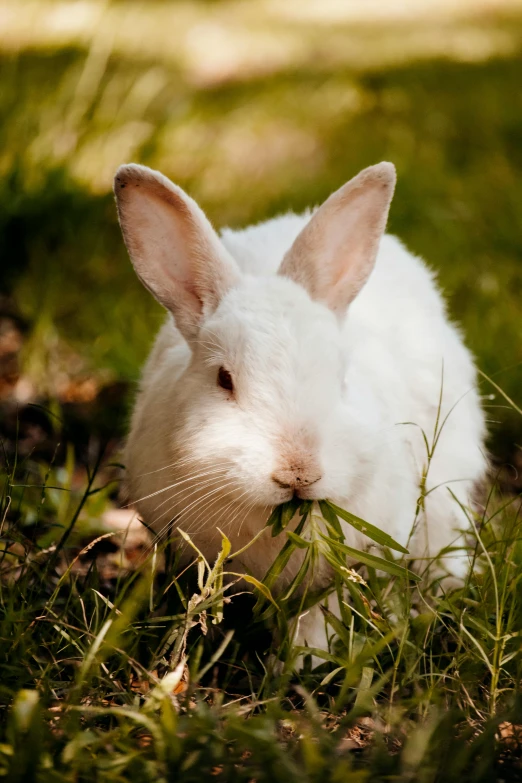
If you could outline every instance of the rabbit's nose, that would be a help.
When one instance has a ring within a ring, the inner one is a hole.
[[[281,487],[287,489],[292,489],[296,492],[317,482],[322,478],[322,474],[316,469],[310,470],[302,469],[302,466],[292,466],[288,468],[276,470],[271,477],[273,481]]]

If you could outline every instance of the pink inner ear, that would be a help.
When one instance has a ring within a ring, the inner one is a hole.
[[[167,308],[173,310],[177,306],[182,306],[187,312],[192,311],[195,318],[201,314],[202,304],[196,293],[190,266],[186,257],[187,239],[190,233],[188,224],[190,217],[183,208],[179,210],[180,200],[171,198],[173,194],[166,192],[164,199],[155,191],[142,186],[133,192],[130,184],[124,228],[136,270],[140,278],[159,301]]]
[[[326,304],[337,313],[342,314],[364,285],[374,266],[380,240],[384,231],[395,182],[395,173],[392,165],[384,163],[365,170],[337,191],[319,208],[299,235],[283,260],[279,273],[289,277],[307,289],[311,297]]]
[[[197,332],[202,315],[214,309],[222,296],[239,274],[234,262],[228,255],[204,214],[193,200],[161,174],[140,166],[130,165],[120,168],[116,180],[115,189],[123,234],[132,261],[138,275],[144,284],[163,305],[173,313],[178,327],[187,339],[191,339]]]

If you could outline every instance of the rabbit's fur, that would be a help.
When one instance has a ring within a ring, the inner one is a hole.
[[[240,231],[224,230],[219,239],[197,204],[161,174],[133,164],[119,168],[114,185],[123,233],[139,278],[171,313],[161,329],[142,376],[125,455],[129,498],[149,525],[159,532],[179,525],[211,560],[220,548],[222,528],[237,551],[262,529],[272,508],[297,492],[302,498],[329,499],[384,530],[409,549],[420,570],[445,547],[458,546],[470,524],[462,507],[469,507],[471,492],[485,472],[484,419],[478,397],[473,359],[448,317],[432,273],[393,236],[383,234],[395,182],[394,166],[386,162],[365,170],[333,195],[311,216],[286,215]],[[284,542],[266,532],[234,563],[261,579]],[[441,557],[438,568],[459,579],[469,564],[463,551]],[[424,433],[431,447],[437,420],[444,423],[425,478],[424,501],[410,536],[428,460]],[[346,524],[346,543],[362,549],[371,542]],[[218,385],[219,368],[227,371],[234,390]]]

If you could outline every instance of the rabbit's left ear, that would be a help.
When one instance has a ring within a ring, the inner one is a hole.
[[[120,167],[115,177],[114,186],[121,228],[130,257],[139,278],[161,304],[172,312],[178,329],[189,342],[197,336],[202,320],[215,310],[224,294],[238,281],[240,274],[237,265],[228,253],[199,206],[181,189],[160,173],[141,165],[129,164]]]
[[[391,163],[383,162],[365,169],[328,198],[314,214],[283,259],[279,273],[302,285],[312,298],[329,306],[337,314],[341,316],[365,284],[374,266],[380,241],[385,229],[396,180],[395,167]]]

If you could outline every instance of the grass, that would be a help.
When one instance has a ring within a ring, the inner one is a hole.
[[[490,445],[497,466],[520,460],[522,363],[520,358],[522,273],[520,264],[522,15],[516,3],[481,15],[479,11],[375,20],[321,17],[319,5],[289,4],[284,13],[263,0],[140,4],[127,1],[78,4],[83,20],[55,2],[23,2],[24,14],[12,0],[3,0],[5,35],[0,43],[0,316],[13,316],[23,331],[20,377],[29,394],[16,388],[0,409],[3,448],[0,499],[0,774],[8,781],[257,781],[411,781],[457,783],[521,779],[522,528],[518,476],[512,469],[509,493],[500,466],[483,515],[471,517],[470,551],[476,567],[463,587],[442,593],[429,579],[419,583],[405,571],[409,560],[376,530],[385,563],[346,550],[336,521],[344,512],[327,505],[301,509],[297,527],[281,507],[261,535],[278,535],[282,551],[261,584],[237,580],[233,596],[225,581],[227,541],[216,565],[197,556],[188,571],[178,563],[175,546],[159,546],[147,559],[134,543],[123,559],[128,533],[112,535],[104,518],[115,503],[121,474],[117,454],[138,372],[163,315],[134,277],[121,240],[109,187],[117,164],[133,159],[161,169],[196,197],[217,226],[245,224],[319,202],[361,168],[382,159],[394,160],[400,177],[389,228],[432,265],[479,364],[490,424]],[[326,654],[297,649],[289,641],[296,614],[320,599],[331,644]],[[332,594],[342,598],[340,619],[308,585],[319,556],[336,566]],[[286,557],[305,561],[294,584],[279,592],[278,578]]]
[[[96,39],[84,50],[75,38],[52,50],[39,40],[36,21],[30,48],[0,51],[0,71],[5,88],[0,97],[0,252],[3,258],[2,289],[30,330],[25,346],[24,371],[41,397],[61,397],[56,379],[75,366],[77,375],[99,375],[102,385],[119,380],[133,384],[162,315],[133,275],[121,241],[110,189],[116,165],[131,158],[161,169],[198,199],[216,225],[244,225],[290,208],[300,210],[317,203],[364,166],[385,158],[395,161],[399,177],[389,228],[432,265],[447,295],[451,315],[459,321],[482,369],[515,398],[522,382],[519,305],[522,283],[519,260],[520,144],[522,107],[519,87],[522,64],[518,54],[522,20],[513,7],[510,15],[474,19],[486,41],[504,37],[512,43],[472,62],[438,56],[416,60],[401,58],[395,27],[356,28],[334,25],[322,28],[339,57],[331,60],[319,55],[314,23],[301,23],[302,57],[270,68],[261,73],[244,70],[219,82],[195,79],[163,49],[128,58],[118,43]],[[491,410],[492,451],[504,460],[513,460],[514,444],[522,441],[519,418],[502,405]],[[118,22],[130,30],[135,6],[113,2],[108,20],[117,35]],[[365,56],[358,67],[347,55],[365,40]],[[380,65],[378,56],[395,42],[395,61]],[[408,36],[422,43],[425,28],[412,23]],[[150,27],[156,14],[158,36],[165,3],[150,11]],[[439,39],[448,41],[455,28],[445,25]],[[228,5],[211,4],[215,15]],[[193,5],[204,16],[205,6]]]
[[[233,595],[225,580],[231,545],[226,538],[216,564],[197,556],[188,570],[177,563],[176,548],[156,549],[129,574],[119,570],[109,584],[100,557],[110,535],[98,525],[118,486],[113,471],[98,455],[79,481],[72,448],[63,464],[47,466],[32,456],[5,453],[0,512],[3,545],[0,555],[0,732],[0,770],[7,780],[70,781],[199,781],[205,774],[222,781],[307,780],[516,780],[520,774],[520,729],[522,522],[520,496],[503,497],[492,489],[482,516],[470,517],[473,571],[463,588],[440,594],[429,579],[420,584],[405,568],[407,553],[383,532],[329,503],[278,506],[260,535],[279,536],[282,550],[261,584],[246,574],[254,593]],[[312,593],[308,582],[320,555],[333,563],[335,575],[331,590],[341,598],[341,618],[324,607],[323,616],[332,642],[328,652],[292,647],[289,638],[296,615],[326,596]],[[337,518],[364,530],[382,547],[385,560],[346,548]],[[304,553],[303,568],[281,594],[276,585],[286,560]],[[305,668],[295,671],[296,657],[305,655]],[[228,574],[237,589],[243,586],[239,574]],[[297,511],[300,522],[289,524]]]
[[[224,534],[221,553],[213,564],[197,551],[190,567],[179,564],[177,543],[150,546],[129,574],[120,570],[109,586],[96,553],[112,534],[103,533],[85,547],[86,525],[99,518],[115,487],[100,459],[88,469],[83,487],[74,478],[74,459],[58,469],[43,470],[32,458],[19,458],[6,455],[1,508],[3,546],[0,567],[0,658],[2,662],[0,772],[9,781],[200,781],[204,775],[223,781],[322,781],[469,781],[517,780],[522,772],[522,706],[520,702],[522,602],[522,504],[519,496],[502,497],[492,489],[481,516],[470,515],[472,571],[463,586],[446,591],[426,575],[423,581],[407,570],[407,551],[379,529],[330,503],[293,502],[275,509],[261,535],[279,536],[282,550],[260,583],[248,574],[230,573],[231,543]],[[330,645],[328,652],[292,644],[295,618],[320,601]],[[384,557],[346,548],[339,518],[361,530],[380,545]],[[327,591],[313,592],[310,579],[320,556],[333,565],[334,580]],[[293,582],[280,589],[277,582],[289,558],[304,558]],[[328,595],[340,599],[340,617],[328,609]]]

